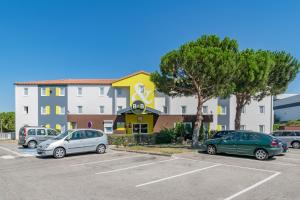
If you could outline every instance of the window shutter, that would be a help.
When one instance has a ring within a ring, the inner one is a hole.
[[[220,113],[221,115],[221,110],[222,110],[221,106],[218,106],[217,111],[218,116]]]
[[[49,115],[50,115],[50,106],[46,106],[46,114]]]
[[[61,114],[61,107],[60,106],[56,106],[56,113],[57,115]]]
[[[61,88],[57,87],[56,88],[56,96],[60,96],[61,92]]]
[[[50,96],[50,88],[46,88],[46,96]]]
[[[61,125],[60,124],[56,124],[55,129],[60,131],[61,129]]]

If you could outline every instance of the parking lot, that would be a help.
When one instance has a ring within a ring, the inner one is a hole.
[[[201,153],[192,153],[176,155],[172,157],[150,155],[108,150],[105,155],[92,154],[85,154],[69,156],[63,159],[41,158],[35,156],[34,150],[26,150],[19,148],[13,143],[0,143],[0,199],[23,199],[98,199],[113,200],[120,199],[152,200],[165,199],[200,199],[221,200],[240,199],[245,200],[278,199],[283,200],[300,199],[299,191],[300,179],[300,151],[292,149],[284,156],[279,156],[267,161],[258,161],[252,158],[223,155],[213,156]]]

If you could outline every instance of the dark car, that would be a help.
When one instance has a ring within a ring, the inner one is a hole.
[[[204,147],[208,154],[212,154],[223,153],[241,155],[255,156],[259,160],[265,160],[274,156],[281,154],[283,150],[277,139],[270,135],[265,134],[256,132],[246,131],[231,131],[221,137],[207,140],[204,144]]]

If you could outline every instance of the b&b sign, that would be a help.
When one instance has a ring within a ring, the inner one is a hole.
[[[136,114],[141,114],[145,111],[146,107],[143,101],[137,100],[133,102],[131,108],[133,113]]]

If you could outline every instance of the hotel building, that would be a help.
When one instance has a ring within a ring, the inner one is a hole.
[[[194,96],[188,97],[170,97],[156,91],[154,83],[150,79],[150,73],[141,71],[119,79],[74,79],[43,81],[25,82],[15,82],[16,134],[23,125],[34,126],[45,126],[63,131],[68,129],[81,128],[89,128],[100,129],[109,134],[114,133],[126,134],[139,133],[149,133],[156,132],[164,128],[172,128],[176,123],[181,122],[193,126],[194,124],[197,104],[197,100]],[[208,101],[204,104],[202,112],[204,116],[203,125],[205,129],[218,130],[234,129],[235,109],[236,105],[234,96],[225,99],[215,98]],[[265,132],[271,132],[273,124],[273,112],[272,97],[267,97],[258,102],[253,101],[243,109],[241,120],[241,129]]]

